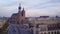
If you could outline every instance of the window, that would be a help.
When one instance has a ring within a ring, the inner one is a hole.
[[[50,34],[50,32],[47,33]]]
[[[45,32],[44,34],[46,34]]]
[[[43,34],[42,32],[41,34]]]
[[[56,34],[56,31],[53,33]]]
[[[22,23],[25,21],[21,20],[21,24]]]
[[[22,12],[22,17],[24,14],[22,10]]]
[[[58,30],[57,33],[58,34],[60,34]]]
[[[53,34],[53,32],[50,33]]]

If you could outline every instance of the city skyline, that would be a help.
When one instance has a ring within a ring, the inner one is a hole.
[[[56,16],[56,15],[60,16],[59,13],[60,15],[60,0],[0,0],[0,16],[10,16],[14,13],[18,12],[18,7],[20,2],[21,4],[22,9],[24,7],[26,12],[26,16],[30,16],[29,17],[33,16],[34,17],[44,15],[52,16]]]

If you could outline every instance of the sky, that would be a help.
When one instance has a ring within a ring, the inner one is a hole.
[[[26,17],[33,17],[46,16],[56,16],[56,15],[60,16],[60,0],[0,0],[0,16],[5,16],[10,17],[13,13],[17,13],[18,11],[18,7],[20,3],[22,8],[23,8],[23,6],[26,12]]]

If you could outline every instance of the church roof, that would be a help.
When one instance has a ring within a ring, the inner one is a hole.
[[[14,14],[11,15],[13,16],[18,16],[18,13],[14,13]]]

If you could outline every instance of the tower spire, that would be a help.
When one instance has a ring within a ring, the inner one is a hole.
[[[23,7],[23,11],[26,11],[24,9]]]
[[[21,4],[19,4],[19,8],[17,9],[21,9]]]

